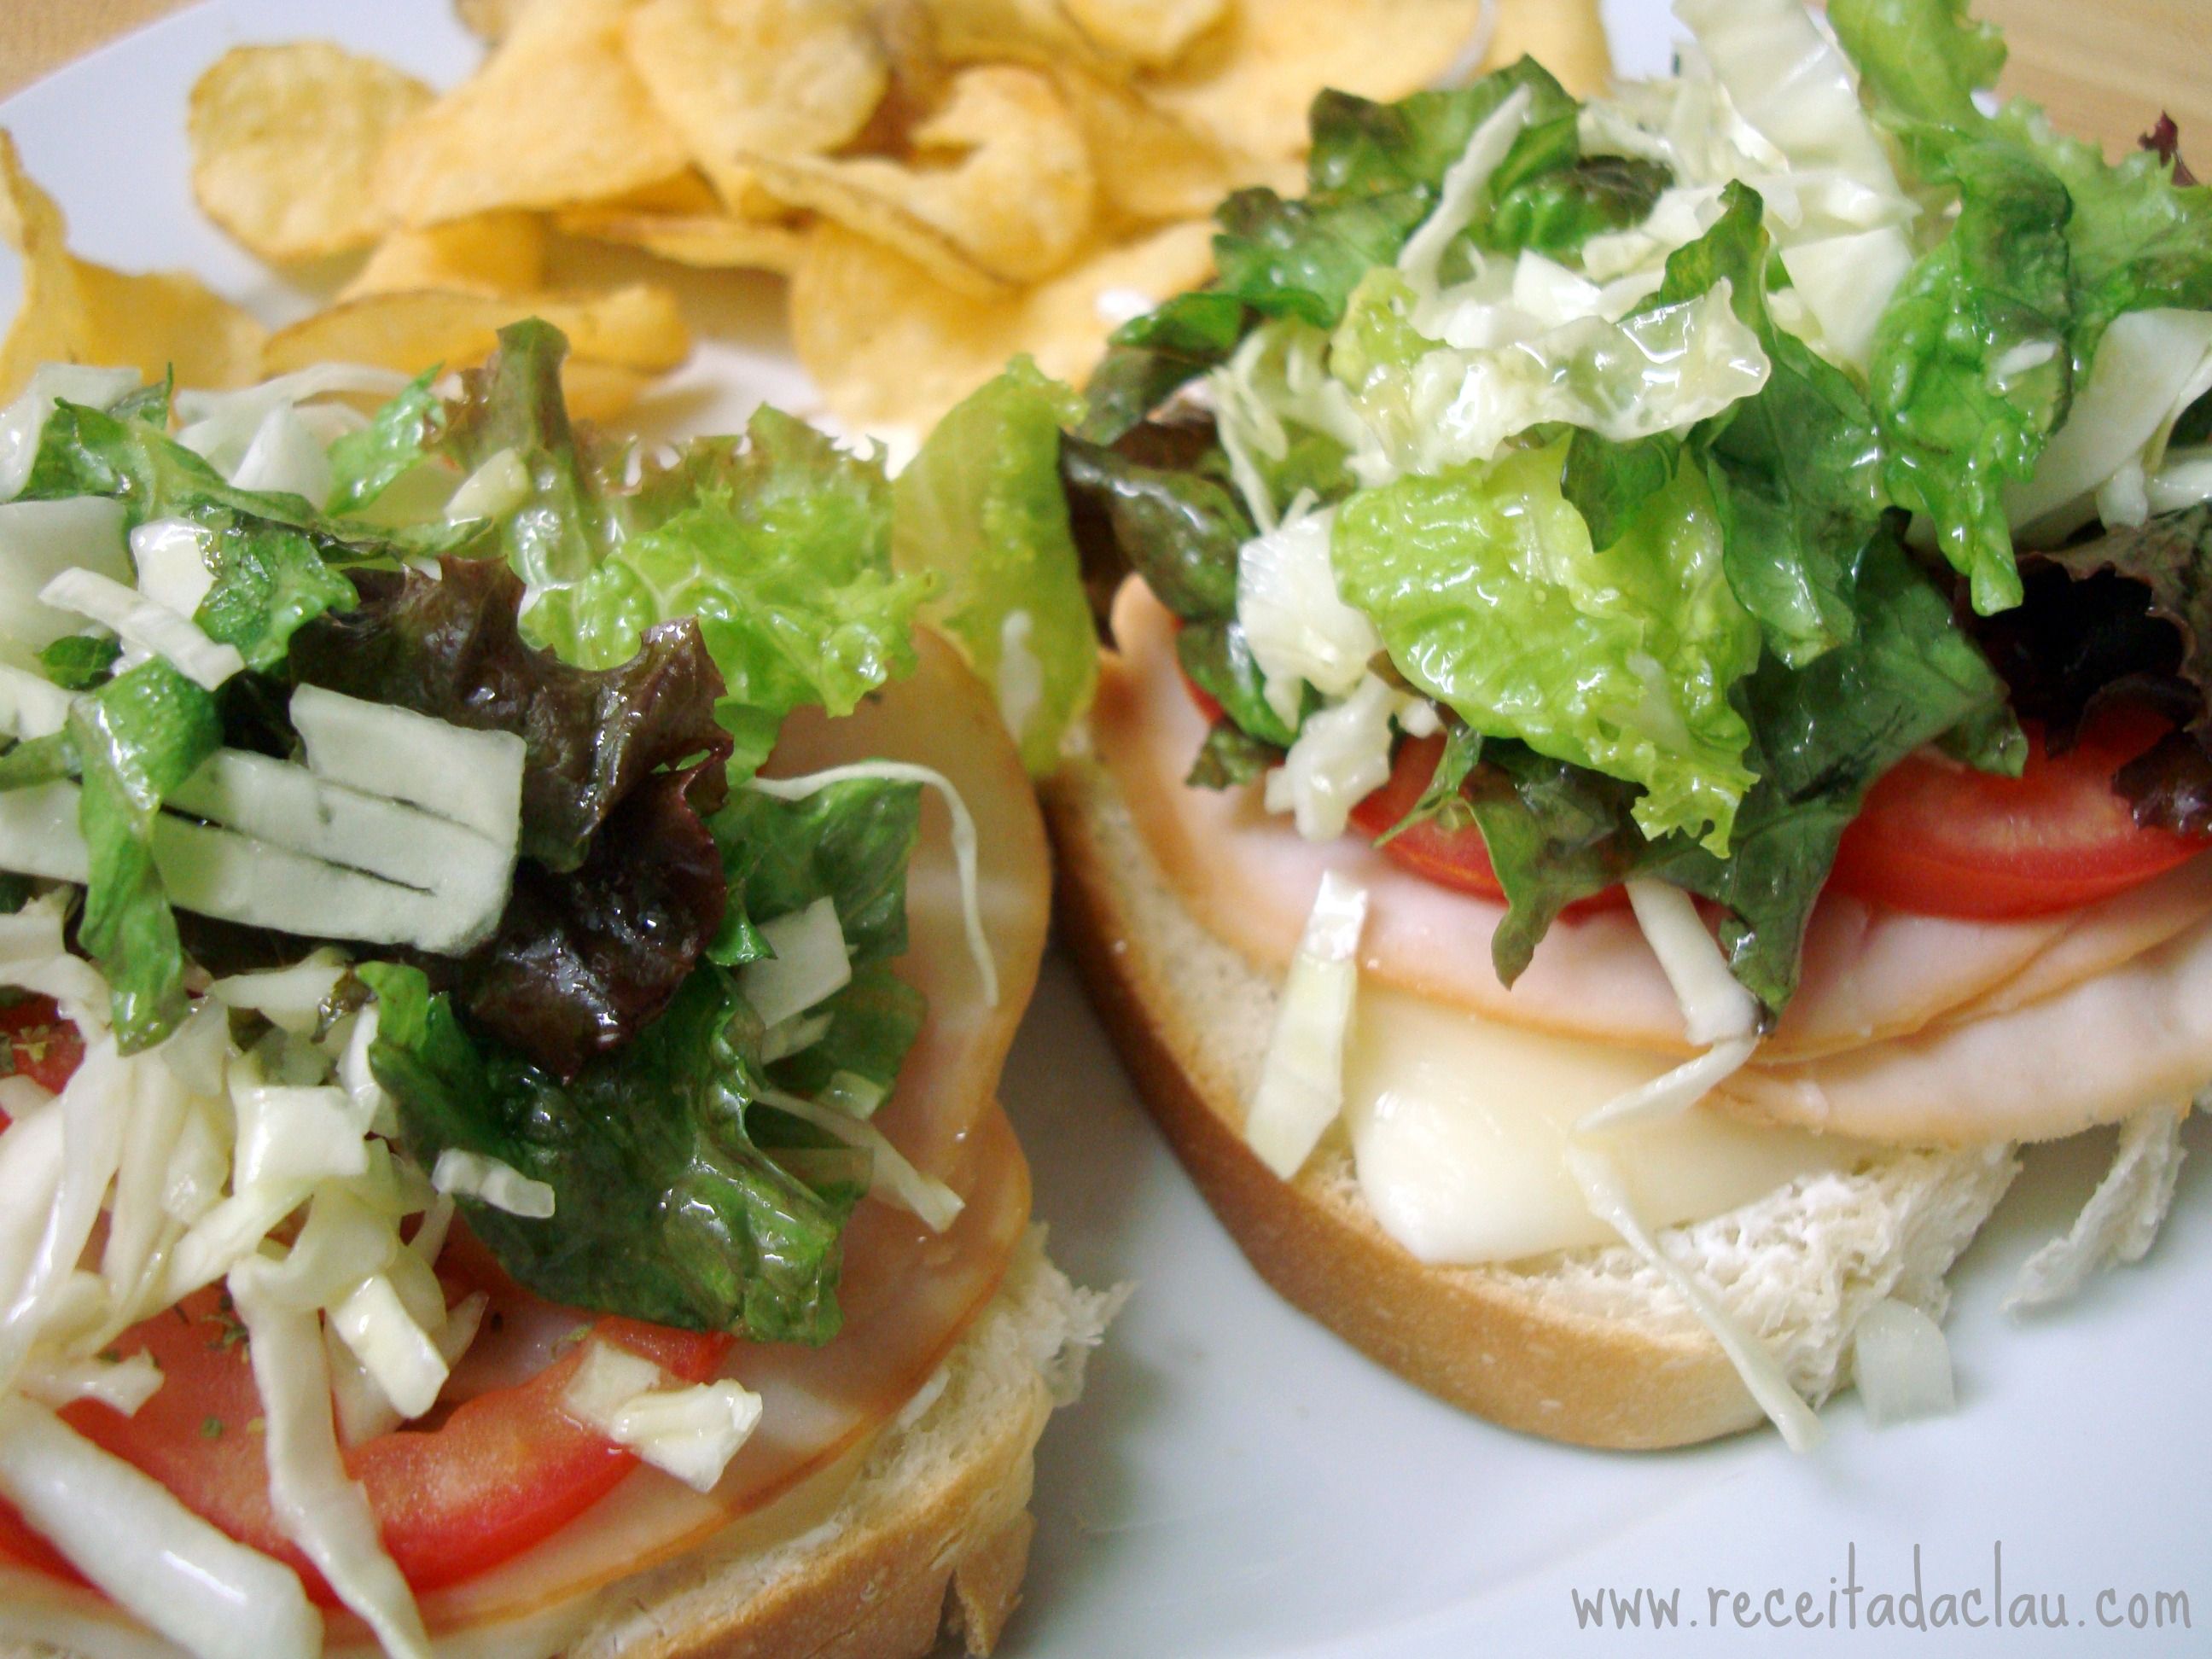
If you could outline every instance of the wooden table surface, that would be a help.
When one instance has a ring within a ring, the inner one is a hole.
[[[2062,129],[2098,137],[2114,151],[2129,145],[2164,108],[2179,121],[2186,150],[2194,134],[2200,171],[2212,173],[2212,0],[1974,0],[1975,11],[2003,25],[2013,52],[2004,88],[2045,103]],[[190,0],[0,0],[0,96],[118,34],[188,3]]]

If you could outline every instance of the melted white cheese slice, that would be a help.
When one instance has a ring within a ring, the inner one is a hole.
[[[1674,1058],[1506,1025],[1383,985],[1365,981],[1346,1064],[1346,1115],[1362,1188],[1384,1231],[1423,1261],[1474,1265],[1615,1242],[1612,1231],[1591,1213],[1565,1157],[1576,1122],[1592,1109],[1671,1069]],[[1747,1125],[1710,1111],[1696,1110],[1623,1128],[1607,1138],[1638,1214],[1654,1228],[1712,1217],[1761,1196],[1803,1173],[1853,1166],[1870,1150],[1850,1139]]]

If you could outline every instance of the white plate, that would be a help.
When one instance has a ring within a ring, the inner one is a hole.
[[[1038,1214],[1053,1220],[1054,1255],[1088,1282],[1135,1281],[1139,1291],[1095,1365],[1087,1400],[1054,1423],[1038,1456],[1036,1545],[1023,1610],[1001,1650],[1013,1659],[1113,1655],[1455,1659],[1473,1653],[1718,1652],[1779,1638],[1788,1652],[2171,1653],[2212,1650],[2212,1577],[2203,1553],[2212,1440],[2204,1385],[2212,1261],[2212,1136],[2193,1123],[2172,1223],[2146,1265],[2098,1280],[2075,1308],[2021,1324],[2000,1316],[1996,1303],[2027,1252],[2068,1224],[2109,1154],[2108,1135],[2037,1153],[2013,1197],[1954,1274],[1960,1410],[1953,1419],[1875,1432],[1849,1399],[1829,1408],[1830,1443],[1800,1459],[1765,1432],[1686,1454],[1618,1455],[1560,1449],[1474,1422],[1401,1383],[1279,1303],[1225,1240],[1149,1125],[1062,960],[1052,959],[1003,1090],[1036,1167]],[[35,175],[64,203],[79,252],[128,269],[185,265],[277,321],[307,304],[198,216],[186,190],[183,107],[193,76],[230,44],[325,35],[386,56],[437,82],[456,78],[477,54],[442,0],[219,0],[121,42],[0,106]],[[695,318],[720,337],[655,410],[667,422],[726,428],[763,396],[801,406],[808,392],[781,345],[769,283],[689,282]],[[1912,1591],[1917,1556],[1924,1617],[1989,1615],[1999,1547],[2007,1616],[2026,1593],[2063,1629],[1869,1629],[1877,1596]],[[1677,1629],[1602,1632],[1577,1620],[1577,1599],[1679,1591]],[[1668,20],[1650,0],[1608,0],[1626,68],[1664,67]],[[1740,1629],[1736,1605],[1823,1619],[1855,1560],[1859,1628]],[[2149,1618],[2160,1591],[2186,1595],[2191,1628],[2126,1629],[2131,1598]],[[13,311],[16,285],[0,271],[0,313]]]

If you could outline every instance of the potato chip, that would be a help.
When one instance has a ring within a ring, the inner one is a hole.
[[[1054,82],[1084,133],[1095,173],[1101,210],[1139,224],[1208,216],[1224,196],[1241,185],[1255,182],[1265,170],[1250,158],[1237,155],[1123,87],[1071,65],[1054,71]]]
[[[1267,160],[1303,155],[1308,145],[1308,109],[1316,93],[1328,86],[1380,100],[1397,100],[1431,83],[1458,64],[1477,33],[1485,0],[1243,0],[1228,20],[1201,39],[1171,72],[1145,77],[1140,88],[1157,105],[1231,149]],[[1516,0],[1522,7],[1587,6],[1587,0]]]
[[[1066,13],[1076,26],[1108,52],[1134,64],[1154,68],[1172,64],[1203,33],[1220,23],[1231,9],[1231,0],[1060,0]]]
[[[640,370],[571,356],[562,364],[562,380],[566,404],[572,417],[604,422],[618,416],[630,409],[652,383],[653,376]]]
[[[646,0],[629,18],[623,34],[630,61],[653,100],[726,202],[743,204],[751,182],[732,159],[741,150],[796,156],[824,153],[848,142],[865,127],[887,90],[889,70],[883,49],[862,9],[852,0]]]
[[[495,45],[510,32],[517,17],[532,3],[532,0],[456,0],[456,11],[465,26],[487,44]]]
[[[947,103],[911,134],[916,154],[908,163],[872,157],[831,159],[748,153],[741,158],[771,193],[890,246],[954,288],[979,297],[1003,295],[1008,286],[1044,277],[1065,264],[1089,232],[1097,189],[1082,131],[1047,76],[1028,70],[993,64],[963,70],[955,78]]]
[[[798,225],[711,214],[687,216],[642,214],[588,208],[571,210],[556,216],[556,227],[565,234],[635,247],[674,263],[705,269],[748,269],[787,273],[795,268],[805,247],[805,231]]]
[[[547,236],[543,216],[517,210],[477,215],[423,229],[396,231],[379,246],[354,279],[339,292],[341,301],[372,294],[433,289],[510,295],[535,290],[544,286]]]
[[[678,135],[653,104],[620,46],[627,0],[535,0],[477,74],[392,136],[377,170],[376,199],[399,223],[418,228],[496,209],[567,207],[634,191],[688,172],[690,158]]]
[[[1574,95],[1586,99],[1603,93],[1612,80],[1612,65],[1604,25],[1594,0],[1498,0],[1496,26],[1481,64],[1483,72],[1506,66],[1524,55],[1534,57]]]
[[[1116,60],[1077,22],[1061,0],[915,0],[921,12],[927,17],[935,51],[947,61],[967,64],[1012,60],[1048,68],[1073,64],[1109,76],[1119,70]]]
[[[234,47],[198,78],[191,89],[187,118],[194,196],[208,216],[259,257],[276,261],[317,259],[372,245],[386,224],[370,192],[374,173],[390,134],[431,105],[436,95],[428,85],[377,59],[351,53],[327,41],[303,41],[283,46]]]
[[[927,270],[870,239],[830,223],[816,227],[790,290],[790,319],[795,349],[834,414],[854,428],[900,427],[921,433],[1018,353],[1030,352],[1047,373],[1079,386],[1102,356],[1109,333],[1127,318],[1206,279],[1212,272],[1211,224],[1194,222],[1170,227],[1129,243],[1095,251],[1056,277],[1011,301],[975,298],[934,281]]]
[[[222,388],[246,384],[257,378],[265,331],[252,317],[181,272],[133,276],[75,258],[67,250],[65,221],[55,202],[25,174],[13,137],[0,128],[0,235],[21,257],[22,295],[20,308],[0,349],[0,403],[14,398],[40,365],[49,362],[135,367],[150,380],[173,368],[179,386]]]
[[[458,368],[480,362],[494,349],[499,328],[529,316],[541,317],[567,335],[574,356],[638,371],[665,371],[681,363],[690,352],[690,335],[672,294],[652,284],[636,284],[601,295],[554,293],[507,296],[433,291],[375,294],[345,301],[283,329],[270,338],[264,357],[266,373],[275,374],[326,362],[362,363],[414,375],[439,363]]]

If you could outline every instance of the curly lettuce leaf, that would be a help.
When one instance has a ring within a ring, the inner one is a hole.
[[[937,580],[937,591],[922,614],[952,636],[983,680],[993,686],[1030,772],[1042,776],[1057,767],[1062,736],[1088,707],[1097,678],[1092,625],[1060,482],[1061,428],[1081,420],[1085,404],[1071,389],[1043,375],[1025,356],[947,413],[894,484],[891,550],[896,568]]]
[[[362,699],[394,704],[471,729],[513,732],[526,742],[521,854],[554,870],[574,869],[614,806],[653,774],[725,753],[727,741],[710,714],[721,688],[696,626],[690,621],[657,624],[637,639],[617,666],[601,670],[577,666],[526,644],[515,620],[523,590],[514,574],[496,561],[447,560],[434,580],[416,572],[365,574],[356,610],[321,618],[294,637],[289,660],[295,678]]]
[[[823,1343],[838,1332],[842,1227],[867,1182],[866,1158],[824,1149],[767,1151],[756,1139],[759,1025],[730,975],[709,964],[690,976],[668,1010],[619,1052],[596,1060],[565,1084],[502,1048],[480,1047],[416,969],[371,963],[359,971],[377,994],[380,1015],[370,1066],[398,1103],[404,1145],[428,1168],[449,1147],[495,1158],[555,1189],[555,1216],[544,1221],[512,1216],[472,1199],[461,1200],[471,1228],[519,1281],[554,1302],[692,1329],[738,1332],[759,1340]]]
[[[1226,361],[1258,319],[1239,297],[1215,288],[1183,294],[1121,326],[1111,337],[1109,349],[1086,385],[1085,416],[1076,430],[1083,439],[1099,445],[1111,444],[1143,421],[1183,386]]]
[[[1648,836],[1691,832],[1725,854],[1738,804],[1755,780],[1743,757],[1750,735],[1728,695],[1759,658],[1759,630],[1725,580],[1719,526],[1703,481],[1685,469],[1610,548],[1595,549],[1582,518],[1560,494],[1564,442],[1436,477],[1410,477],[1356,495],[1340,509],[1331,554],[1344,599],[1373,619],[1399,672],[1483,735],[1520,739],[1539,752],[1643,786],[1635,817]]]
[[[744,441],[701,441],[664,477],[643,482],[630,532],[578,582],[544,592],[527,615],[532,634],[570,661],[600,668],[628,659],[649,627],[692,615],[726,688],[715,715],[733,739],[732,776],[749,776],[768,756],[784,717],[794,708],[818,703],[834,714],[849,714],[863,696],[915,666],[908,632],[931,586],[927,576],[894,572],[890,558],[891,496],[879,465],[849,455],[805,423],[764,407],[754,416]]]

